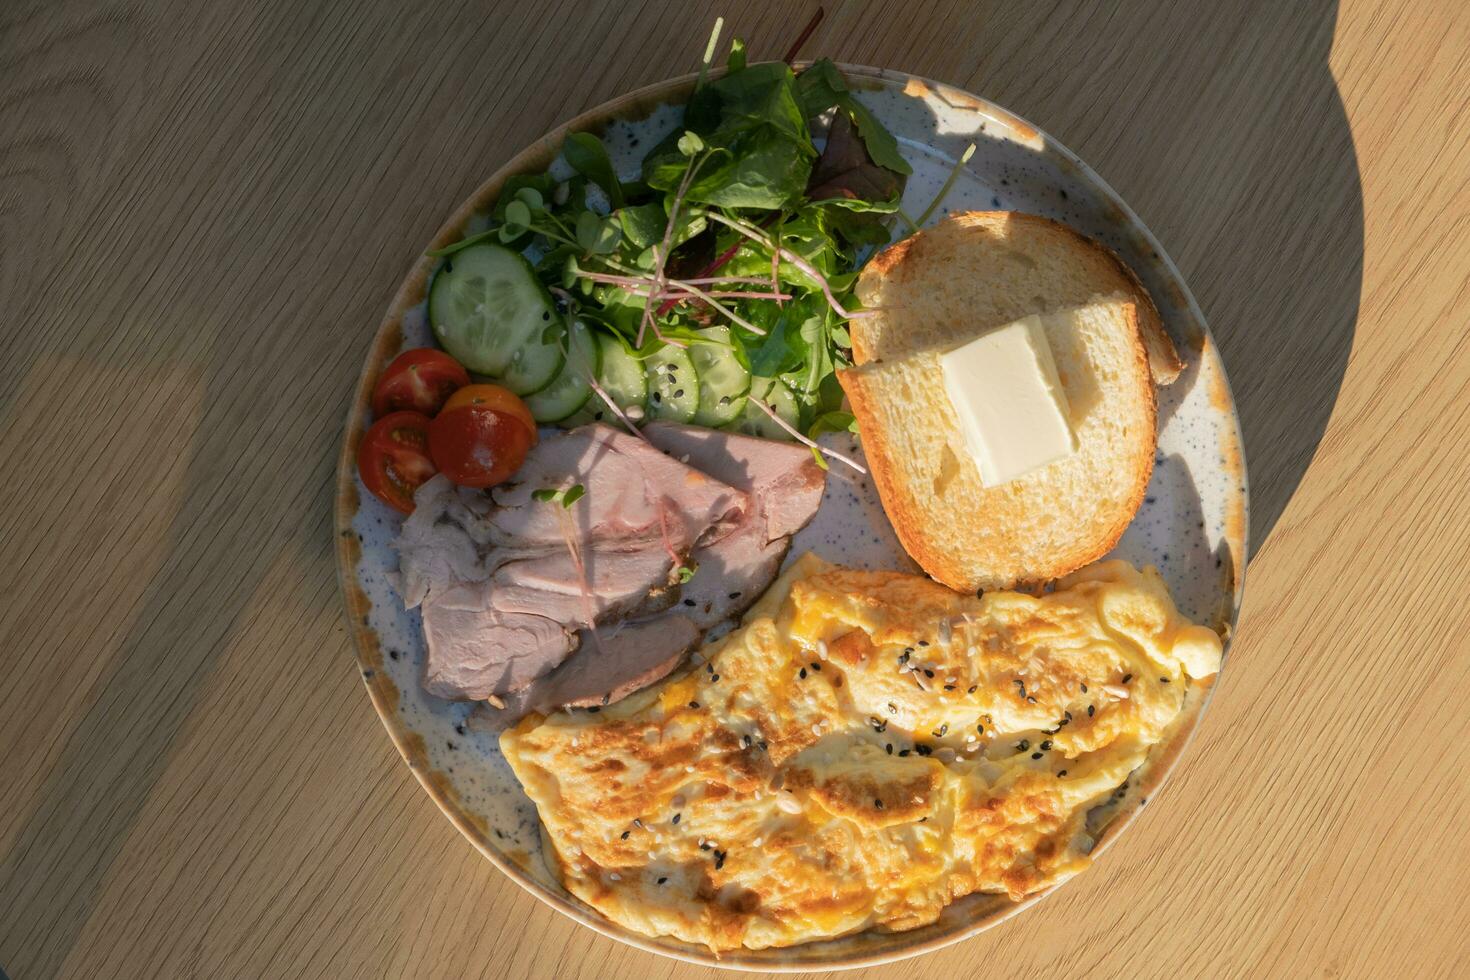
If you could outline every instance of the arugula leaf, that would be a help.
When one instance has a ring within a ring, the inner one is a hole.
[[[836,106],[842,109],[838,116],[847,115],[856,126],[874,163],[903,176],[911,175],[913,169],[902,156],[895,138],[867,107],[850,92],[839,70],[830,60],[824,58],[815,62],[797,78],[797,90],[805,116],[810,119]]]
[[[573,169],[586,177],[600,188],[608,197],[613,209],[621,208],[624,203],[622,186],[617,177],[605,145],[598,137],[587,133],[570,133],[565,139],[562,150],[564,156]]]

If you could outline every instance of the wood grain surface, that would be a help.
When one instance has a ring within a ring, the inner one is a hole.
[[[764,58],[780,55],[813,6],[773,0],[720,5],[629,0],[405,3],[5,0],[0,16],[0,665],[0,972],[11,977],[690,977],[715,975],[623,947],[557,916],[481,860],[419,789],[386,737],[361,687],[341,619],[330,537],[332,472],[344,413],[368,341],[401,276],[446,214],[518,147],[582,108],[695,65],[716,12]],[[1177,260],[1214,328],[1239,400],[1254,495],[1247,602],[1230,663],[1181,771],[1099,864],[1038,907],[973,940],[873,976],[1341,976],[1426,978],[1470,975],[1470,494],[1470,16],[1461,0],[1130,0],[1126,2],[836,2],[803,53],[902,69],[967,87],[1032,119],[1079,153],[1125,196]]]

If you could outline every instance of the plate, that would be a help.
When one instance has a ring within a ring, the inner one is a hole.
[[[1159,568],[1184,614],[1231,632],[1243,594],[1248,515],[1246,475],[1240,433],[1228,381],[1203,316],[1165,251],[1116,193],[1077,157],[1034,125],[972,94],[898,71],[842,64],[850,86],[897,138],[914,171],[905,191],[904,211],[921,214],[971,141],[978,147],[933,220],[952,210],[1020,209],[1064,222],[1114,249],[1146,284],[1187,367],[1177,382],[1159,391],[1157,461],[1144,503],[1112,555]],[[481,853],[519,884],[564,914],[610,937],[653,952],[700,964],[758,971],[805,971],[874,965],[929,951],[968,937],[1030,906],[1053,888],[1015,904],[1002,896],[974,894],[952,904],[931,926],[899,933],[873,932],[795,947],[722,954],[667,938],[646,938],[609,921],[562,889],[543,858],[543,842],[534,808],[501,756],[494,736],[469,731],[463,723],[470,707],[426,696],[417,681],[424,651],[419,613],[404,611],[394,586],[396,514],[364,490],[355,473],[355,447],[371,418],[368,399],[380,370],[403,349],[430,343],[422,302],[434,260],[423,256],[409,272],[372,342],[347,422],[338,469],[336,523],[339,577],[362,676],[378,715],[412,771],[440,808]],[[481,229],[505,177],[552,168],[562,176],[571,172],[557,156],[566,133],[583,130],[601,134],[626,180],[645,151],[676,125],[695,76],[689,75],[650,86],[596,107],[541,138],[503,166],[445,223],[427,251]],[[792,555],[808,549],[844,565],[914,569],[893,536],[869,481],[834,467],[819,515],[795,540]],[[1100,852],[1119,835],[1172,769],[1206,705],[1211,683],[1192,684],[1178,727],[1128,780],[1125,793],[1088,815]]]

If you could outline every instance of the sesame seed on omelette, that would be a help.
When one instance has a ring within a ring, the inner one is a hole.
[[[1123,784],[1180,716],[1189,682],[1218,671],[1222,644],[1216,633],[1182,619],[1157,573],[1110,560],[1079,571],[1042,596],[1003,591],[970,598],[914,575],[839,569],[807,554],[792,565],[729,637],[705,650],[707,662],[607,708],[530,717],[501,737],[502,750],[540,814],[566,888],[615,922],[647,935],[668,935],[721,950],[791,945],[876,928],[900,931],[928,924],[951,901],[978,890],[1019,898],[1073,875],[1088,863],[1087,813]]]

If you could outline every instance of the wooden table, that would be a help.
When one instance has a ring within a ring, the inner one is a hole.
[[[778,57],[812,9],[810,3],[356,3],[10,0],[0,10],[0,519],[0,967],[12,977],[655,977],[712,975],[621,946],[561,919],[479,859],[412,780],[368,705],[343,628],[329,534],[332,473],[344,412],[368,340],[399,279],[445,215],[512,151],[585,106],[695,65],[716,11],[763,57]],[[1177,259],[1214,328],[1239,400],[1254,491],[1248,600],[1231,661],[1181,772],[1100,864],[1037,908],[968,943],[876,973],[894,976],[1470,976],[1470,559],[1470,19],[1461,0],[1132,0],[1126,2],[835,2],[805,53],[898,68],[959,84],[1028,116],[1077,151],[1129,200]]]

